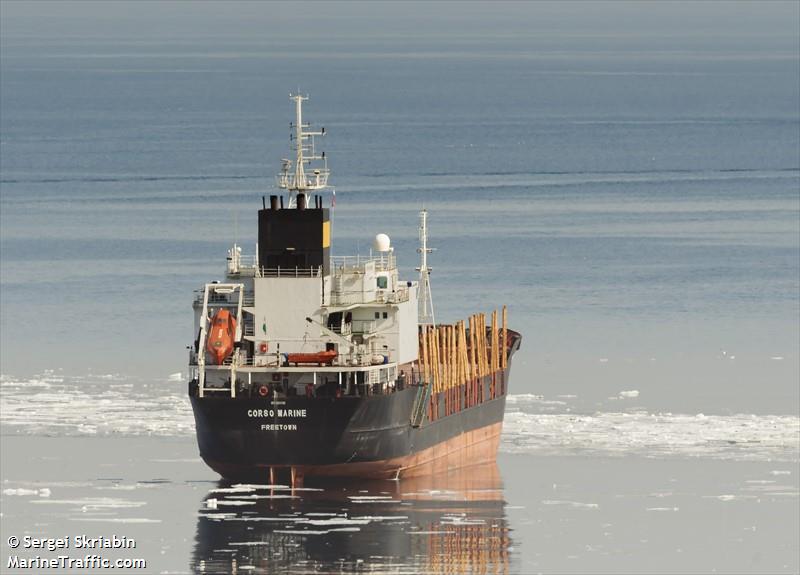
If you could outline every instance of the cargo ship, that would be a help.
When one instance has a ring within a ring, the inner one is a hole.
[[[419,214],[419,277],[401,281],[390,237],[378,233],[369,256],[330,255],[335,192],[330,189],[326,154],[317,150],[315,139],[326,135],[303,121],[302,106],[307,96],[289,95],[295,106],[295,120],[291,123],[293,159],[283,159],[277,182],[278,193],[261,198],[255,254],[245,255],[236,243],[227,253],[225,281],[211,281],[194,293],[195,339],[190,347],[188,391],[194,415],[200,455],[209,466],[227,480],[290,480],[294,486],[309,476],[392,478],[429,474],[432,465],[448,467],[494,460],[500,440],[512,356],[521,344],[521,334],[508,328],[506,306],[450,324],[436,323],[432,304],[426,210]]]

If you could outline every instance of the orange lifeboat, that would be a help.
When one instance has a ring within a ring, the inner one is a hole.
[[[212,358],[215,364],[220,365],[233,353],[236,328],[236,320],[227,309],[221,309],[216,312],[211,321],[206,349]]]
[[[338,354],[335,350],[312,353],[291,353],[287,354],[286,359],[289,364],[306,364],[331,365]]]

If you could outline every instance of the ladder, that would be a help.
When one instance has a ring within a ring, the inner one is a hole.
[[[251,336],[251,337],[255,335],[255,321],[253,315],[249,315],[244,317],[243,332],[244,336]]]
[[[429,383],[425,383],[418,387],[416,398],[412,408],[411,421],[412,427],[417,428],[421,426],[425,417],[426,409],[430,396],[431,386]]]
[[[371,384],[375,384],[380,382],[380,376],[379,369],[372,369],[367,373],[369,374],[368,378],[368,382]]]

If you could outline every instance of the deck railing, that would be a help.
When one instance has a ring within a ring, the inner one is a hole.
[[[393,291],[385,290],[377,290],[373,292],[351,291],[340,291],[332,290],[331,294],[331,298],[333,305],[348,305],[377,302],[378,303],[401,303],[409,300],[409,288],[405,285]]]
[[[375,271],[388,271],[396,267],[396,260],[394,255],[390,253],[389,254],[376,257],[354,256],[331,256],[330,260],[332,269],[335,274],[356,271],[364,271],[366,265],[373,262],[375,266]]]

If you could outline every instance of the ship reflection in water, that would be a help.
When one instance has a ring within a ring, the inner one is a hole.
[[[293,489],[287,485],[221,484],[207,494],[200,510],[191,571],[201,573],[306,573],[359,571],[393,573],[501,573],[509,570],[511,539],[505,516],[505,504],[499,470],[494,462],[397,481],[342,481],[306,482],[304,487]]]

